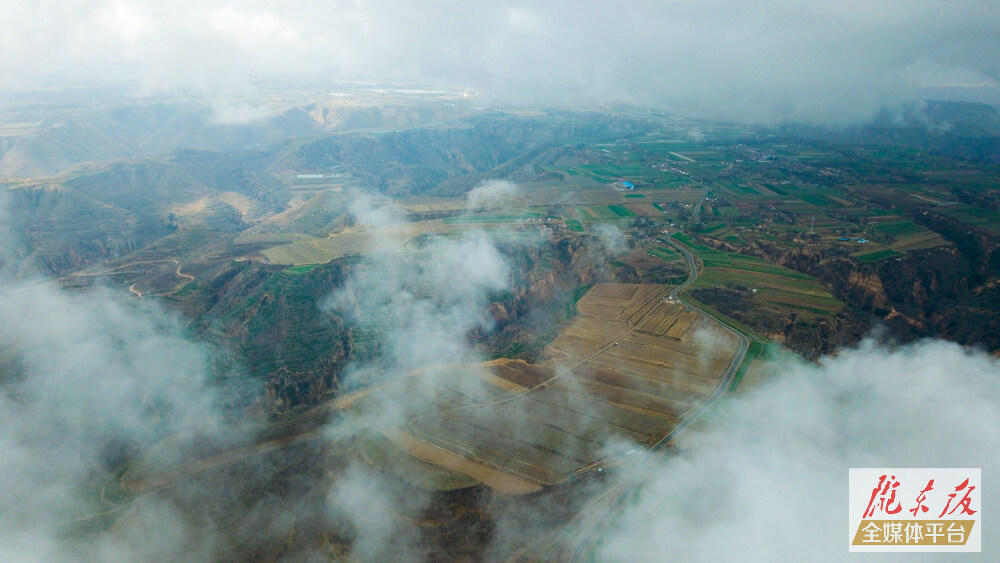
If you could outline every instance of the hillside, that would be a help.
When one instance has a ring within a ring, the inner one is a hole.
[[[819,130],[793,126],[786,129],[785,133],[845,145],[870,145],[903,147],[942,154],[964,159],[994,162],[1000,162],[1000,110],[987,104],[962,102],[927,101],[893,110],[883,110],[872,122],[856,127],[849,127],[838,130]]]
[[[295,105],[280,100],[274,105],[240,102],[222,107],[186,99],[122,104],[60,105],[40,107],[28,104],[0,105],[0,177],[45,177],[63,173],[75,165],[90,162],[165,155],[179,150],[230,151],[261,150],[290,137],[308,137],[353,130],[397,130],[453,121],[471,111],[451,104],[404,104],[394,100],[368,101],[360,103],[336,102]]]

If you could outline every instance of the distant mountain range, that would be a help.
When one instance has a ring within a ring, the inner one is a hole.
[[[44,177],[56,175],[79,163],[163,155],[186,149],[220,151],[224,152],[264,149],[283,139],[321,135],[336,132],[410,128],[451,121],[473,112],[454,104],[372,105],[310,105],[295,107],[240,123],[225,123],[218,120],[211,105],[197,102],[163,102],[118,104],[107,106],[61,107],[54,115],[51,107],[19,107],[9,111],[0,111],[0,177]]]
[[[897,146],[929,151],[964,159],[993,162],[1000,162],[1000,109],[981,103],[940,101],[925,100],[919,103],[901,108],[884,110],[873,120],[865,125],[832,130],[795,125],[785,127],[781,132],[810,139],[849,145],[864,145]]]

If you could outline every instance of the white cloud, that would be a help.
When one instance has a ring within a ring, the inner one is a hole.
[[[258,105],[243,103],[234,103],[223,100],[220,100],[213,104],[212,113],[210,119],[213,123],[229,125],[234,124],[242,124],[264,119],[268,117],[273,113],[270,108],[264,105]]]
[[[606,249],[609,256],[616,256],[623,253],[628,249],[625,237],[621,230],[617,226],[607,223],[596,224],[593,230],[600,238]]]
[[[510,10],[508,14],[508,22],[511,29],[535,33],[541,31],[542,27],[537,13],[530,9],[516,8]]]
[[[477,377],[456,378],[449,366],[473,363],[481,359],[469,342],[469,332],[478,329],[489,330],[492,321],[487,312],[490,294],[508,288],[511,275],[509,263],[488,236],[481,232],[468,232],[456,240],[436,235],[425,241],[416,253],[378,253],[367,256],[364,264],[355,269],[349,279],[326,300],[324,306],[337,311],[361,327],[377,330],[382,344],[377,358],[370,358],[368,363],[356,361],[349,365],[342,376],[347,385],[400,378],[400,374],[417,373],[418,388],[431,397],[437,389],[451,385],[462,387],[483,385]],[[381,425],[400,423],[428,406],[418,402],[405,385],[401,390],[404,396],[398,396],[392,391],[380,394],[385,406],[376,413]],[[390,234],[378,234],[373,241],[375,247],[396,241]]]
[[[177,319],[149,303],[125,304],[107,291],[72,294],[38,281],[14,283],[0,278],[0,371],[2,387],[0,400],[0,499],[0,558],[6,561],[78,560],[83,561],[172,559],[181,555],[177,546],[191,544],[183,553],[192,560],[208,560],[207,553],[200,553],[195,537],[204,534],[164,504],[137,505],[133,513],[155,518],[156,534],[142,534],[128,522],[80,541],[60,533],[71,520],[109,509],[98,497],[102,480],[110,483],[119,447],[141,451],[165,436],[190,428],[216,428],[219,422],[215,391],[209,385],[208,349],[188,341]]]
[[[785,365],[777,381],[727,403],[711,416],[709,432],[681,439],[681,453],[652,464],[638,478],[644,483],[636,503],[626,509],[606,538],[597,558],[609,561],[657,561],[666,553],[680,561],[843,561],[847,556],[847,483],[849,467],[981,467],[984,487],[1000,478],[1000,366],[994,358],[940,341],[928,341],[892,350],[867,342],[834,358],[824,358],[819,365]],[[1000,544],[1000,524],[984,518],[983,554],[969,560],[990,560]],[[906,555],[878,560],[933,560],[941,558]],[[982,496],[984,515],[994,505]]]
[[[286,75],[390,81],[424,81],[466,86],[508,99],[602,101],[618,97],[703,117],[749,121],[807,120],[838,123],[867,116],[881,106],[921,94],[912,68],[935,68],[945,75],[977,77],[977,81],[995,85],[1000,77],[1000,40],[995,32],[1000,25],[1000,12],[979,1],[893,3],[884,1],[804,3],[780,0],[752,3],[725,0],[613,3],[555,1],[529,7],[519,4],[444,1],[431,6],[389,0],[324,2],[301,0],[278,4],[256,1],[234,5],[219,1],[155,3],[150,0],[81,2],[33,2],[13,0],[0,6],[0,66],[4,68],[0,89],[22,88],[24,81],[42,76],[63,80],[95,73],[132,76],[153,91],[190,86],[210,93],[239,91],[251,76]]]
[[[99,13],[98,18],[104,25],[104,29],[110,34],[117,37],[126,44],[133,43],[140,39],[145,35],[153,31],[153,27],[142,7],[126,2],[114,2]]]
[[[511,204],[514,199],[520,194],[520,189],[515,183],[505,180],[488,180],[478,183],[466,196],[468,210],[475,210],[489,208],[500,207]]]

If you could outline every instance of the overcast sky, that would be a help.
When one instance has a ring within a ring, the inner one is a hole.
[[[141,80],[144,92],[162,92],[182,85],[214,94],[242,93],[248,76],[295,72],[323,78],[445,83],[523,100],[601,100],[625,98],[699,116],[768,121],[791,119],[838,121],[864,115],[884,103],[919,95],[918,88],[947,85],[957,94],[973,92],[997,98],[1000,58],[1000,11],[995,2],[979,0],[921,1],[840,0],[803,2],[796,0],[658,0],[623,2],[554,1],[514,3],[509,1],[291,0],[286,2],[189,0],[6,0],[0,4],[0,90],[23,89],[28,80],[101,76]]]

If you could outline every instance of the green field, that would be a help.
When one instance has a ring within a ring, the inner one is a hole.
[[[943,208],[945,214],[962,221],[973,226],[984,228],[994,231],[1000,231],[1000,214],[996,211],[971,206],[963,204]]]
[[[261,233],[243,232],[234,239],[234,244],[241,245],[264,244],[285,244],[311,240],[315,237],[299,233]]]
[[[666,262],[678,262],[683,260],[682,256],[676,251],[668,247],[657,247],[647,251],[652,255],[657,257]]]
[[[594,205],[585,207],[588,214],[584,216],[584,220],[589,220],[594,218],[602,220],[612,220],[619,219],[623,216],[611,209],[612,206],[600,206]]]
[[[307,264],[309,265],[293,266],[285,269],[284,273],[291,275],[301,275],[309,272],[313,270],[316,266],[316,264]]]
[[[876,249],[871,251],[853,254],[861,262],[877,262],[892,257],[905,255],[905,252],[899,252],[890,248],[880,250]]]
[[[910,220],[899,220],[901,221],[884,222],[875,226],[875,230],[891,237],[898,238],[921,233],[928,231]]]
[[[727,223],[720,223],[704,227],[699,234],[726,241],[737,246],[744,246],[747,242]]]
[[[767,344],[756,340],[751,340],[745,357],[733,378],[727,390],[731,392],[736,390],[753,362],[757,360],[765,351]]]
[[[807,194],[802,196],[802,200],[808,203],[816,206],[823,207],[829,206],[832,204],[821,196],[812,194]]]
[[[679,234],[674,237],[690,248],[703,264],[703,269],[693,287],[698,288],[725,287],[735,284],[758,290],[755,298],[779,308],[794,309],[804,313],[827,315],[836,313],[843,307],[843,303],[836,299],[813,278],[807,275],[758,258],[713,249],[684,234]]]
[[[713,190],[721,189],[732,196],[757,196],[761,195],[761,192],[753,187],[736,181],[728,180],[718,180],[713,183]]]
[[[950,245],[951,243],[935,232],[927,230],[922,231],[911,235],[900,237],[890,245],[891,249],[901,252],[913,251]]]
[[[529,218],[539,218],[544,217],[542,213],[530,211],[526,211],[518,214],[485,214],[463,215],[455,217],[448,217],[441,220],[446,224],[474,224],[483,223],[487,224],[494,223],[506,223],[519,222]]]
[[[619,217],[631,217],[636,216],[636,213],[630,209],[624,206],[618,205],[610,205],[609,208],[613,213]]]

